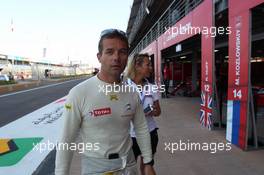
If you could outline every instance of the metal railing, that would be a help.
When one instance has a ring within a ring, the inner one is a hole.
[[[136,46],[130,54],[130,55],[134,55],[134,53],[138,53],[146,47],[164,33],[165,33],[166,29],[173,26],[175,24],[200,4],[203,0],[174,0],[171,4],[160,17],[157,21]],[[130,39],[134,37],[136,34],[134,30],[129,37]],[[141,25],[134,24],[135,28],[139,28],[140,26]]]
[[[141,4],[138,11],[136,18],[133,25],[128,39],[129,39],[130,42],[135,36],[141,25],[141,24],[144,20],[147,15],[148,15],[147,12],[146,8],[148,8],[153,4],[154,0],[142,0]]]

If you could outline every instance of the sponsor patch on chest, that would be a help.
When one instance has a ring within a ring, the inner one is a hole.
[[[123,114],[122,112],[121,117],[131,117],[135,114],[135,110],[132,104],[130,103],[126,103],[123,108]]]
[[[90,112],[90,116],[97,117],[108,115],[110,115],[112,112],[110,107],[108,107],[104,108],[94,109],[94,110]]]

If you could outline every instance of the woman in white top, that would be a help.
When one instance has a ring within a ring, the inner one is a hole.
[[[158,142],[158,136],[157,132],[158,128],[156,123],[153,117],[159,116],[161,112],[159,102],[159,95],[157,85],[149,83],[147,79],[151,74],[153,70],[152,67],[149,55],[147,54],[136,54],[130,62],[127,70],[126,75],[127,81],[126,79],[127,84],[132,86],[139,94],[144,111],[149,130],[151,138],[151,143],[153,156],[155,154]],[[130,134],[132,138],[133,142],[133,150],[136,160],[140,161],[140,168],[142,175],[144,175],[144,166],[141,155],[141,152],[137,143],[133,126],[131,123],[131,129]],[[155,163],[153,161],[152,165]]]

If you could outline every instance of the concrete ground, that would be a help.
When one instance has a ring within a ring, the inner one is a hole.
[[[156,119],[159,127],[159,143],[157,153],[155,156],[155,168],[158,175],[175,175],[179,174],[190,175],[232,175],[236,174],[251,175],[264,175],[264,150],[249,151],[245,152],[233,145],[231,146],[231,150],[225,139],[225,129],[219,130],[209,131],[206,129],[200,127],[199,120],[199,98],[195,98],[173,97],[175,98],[161,99],[162,115]],[[71,175],[80,175],[80,156],[77,152],[73,158],[71,170]],[[191,144],[194,145],[198,147],[191,146]],[[185,142],[186,147],[183,146]],[[217,144],[218,149],[215,148]]]

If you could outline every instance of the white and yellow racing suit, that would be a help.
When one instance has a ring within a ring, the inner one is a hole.
[[[143,160],[144,163],[148,163],[152,160],[152,156],[149,133],[145,118],[137,92],[130,92],[121,88],[124,84],[122,83],[115,87],[113,84],[109,84],[102,81],[96,76],[94,76],[71,89],[68,95],[63,115],[64,124],[63,125],[61,138],[57,144],[74,144],[78,132],[80,134],[82,143],[86,146],[82,156],[82,175],[97,175],[106,173],[127,174],[135,175],[136,169],[136,165],[133,153],[132,152],[132,143],[129,132],[130,130],[130,121],[134,122],[133,123],[138,143],[142,152]],[[57,147],[55,174],[58,175],[68,175],[73,154],[72,150],[64,150]],[[111,88],[115,89],[115,92],[106,92],[106,90],[110,90]]]

